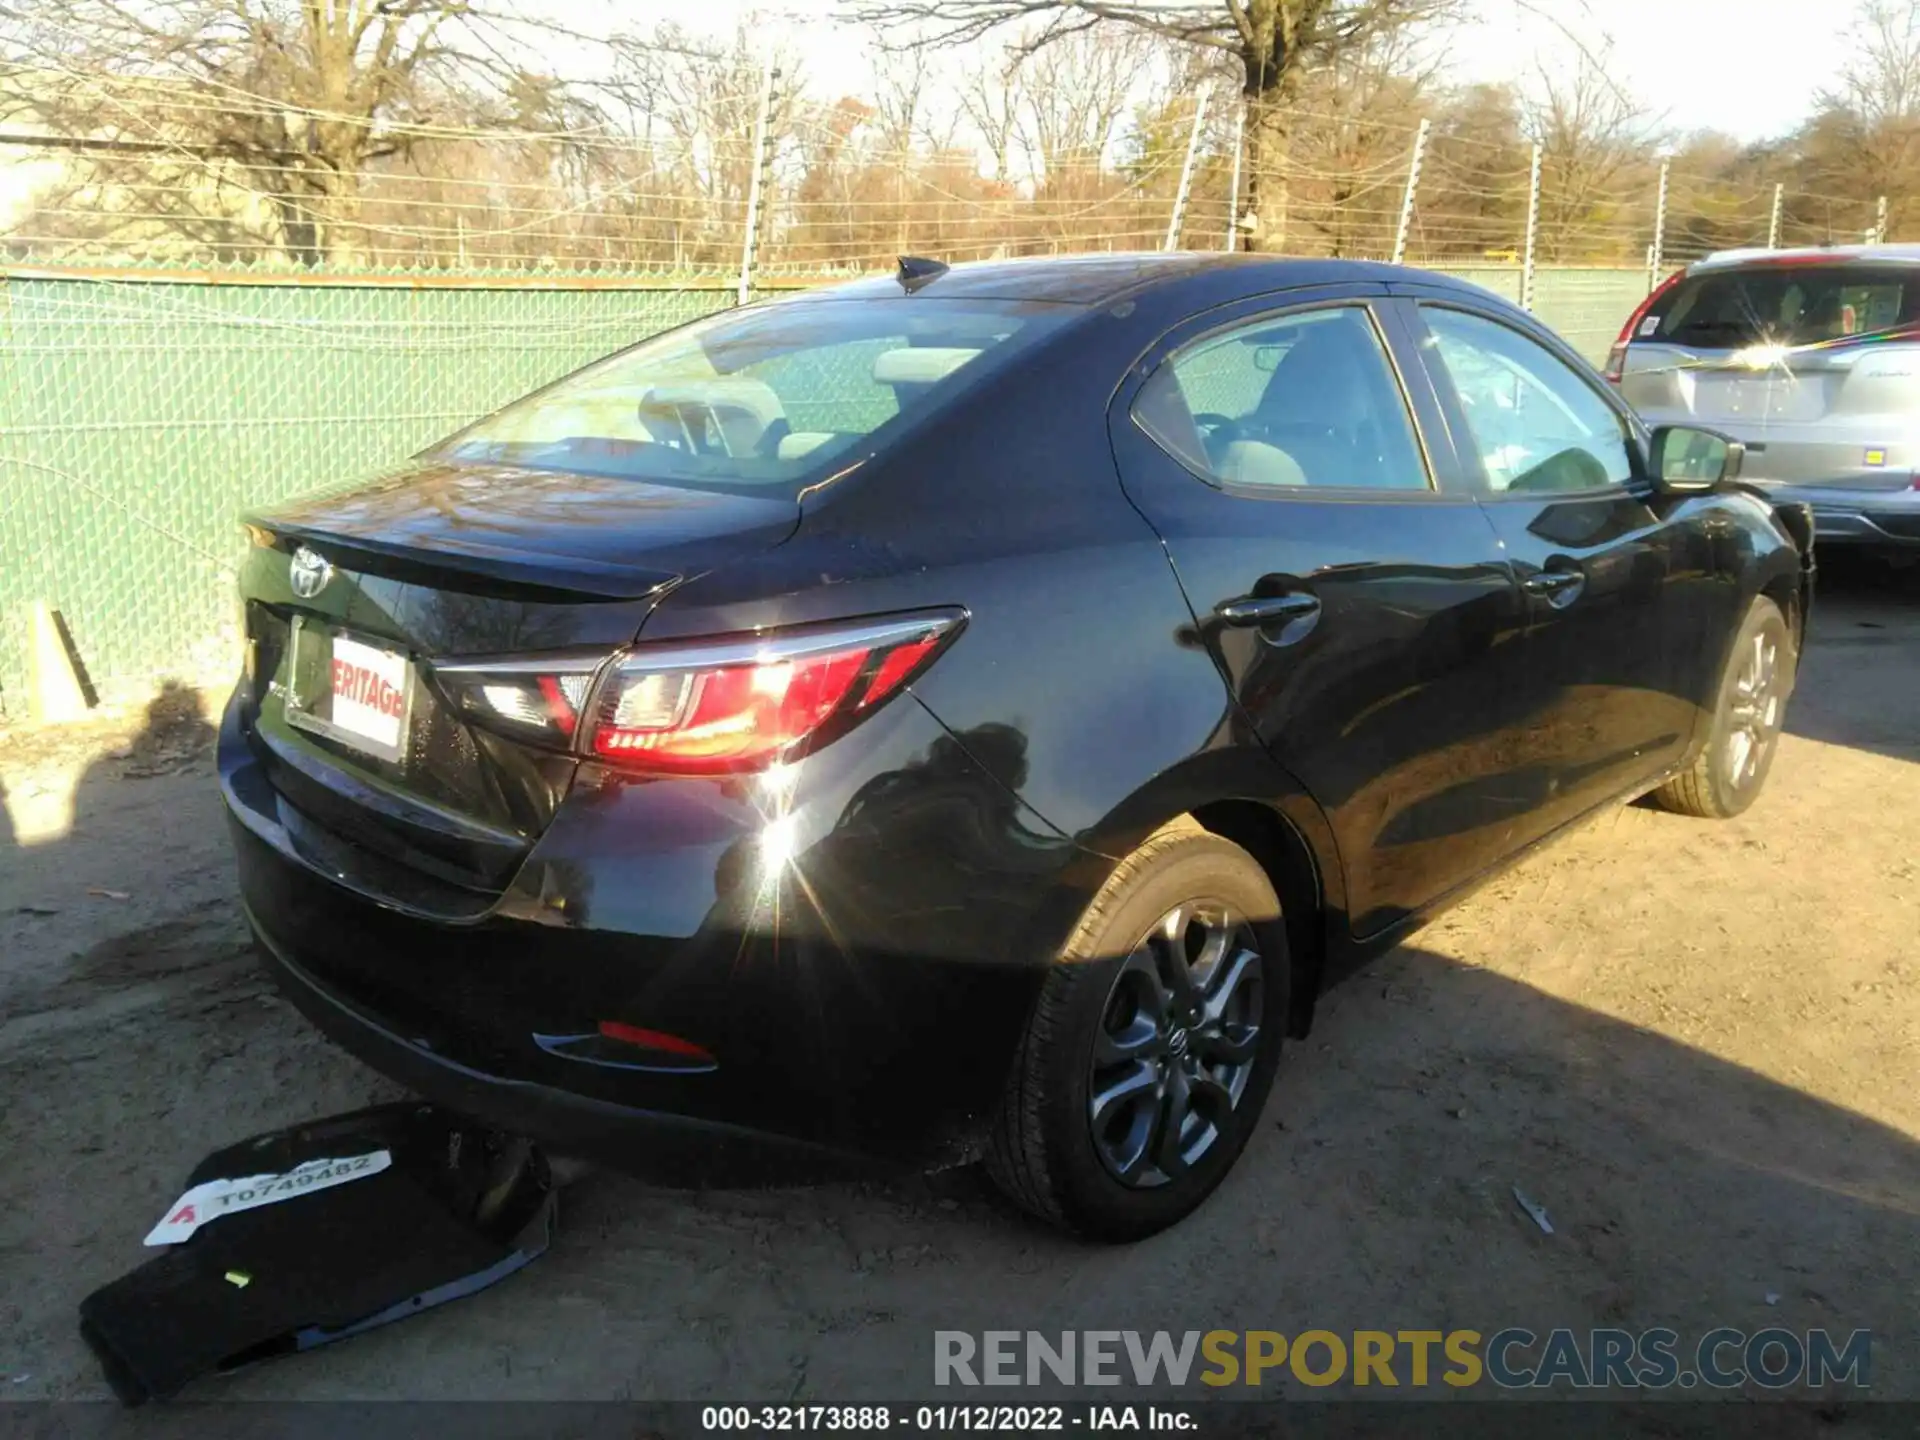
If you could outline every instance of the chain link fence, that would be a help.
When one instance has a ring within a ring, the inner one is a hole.
[[[165,676],[208,677],[232,668],[237,619],[232,580],[243,542],[236,521],[241,511],[372,474],[493,408],[616,348],[733,303],[733,292],[602,277],[376,277],[290,280],[231,273],[168,277],[19,271],[0,275],[0,719],[25,719],[31,608],[42,601],[63,615],[90,682],[105,699],[139,697]],[[1541,268],[1536,275],[1536,312],[1597,360],[1647,287],[1644,270]],[[1518,267],[1474,266],[1451,272],[1517,299]]]
[[[7,719],[23,718],[30,608],[41,599],[63,614],[89,677],[101,694],[138,693],[164,674],[205,674],[231,656],[240,512],[384,468],[506,401],[624,344],[721,307],[733,297],[721,291],[568,285],[273,284],[25,278],[0,279],[0,704]]]

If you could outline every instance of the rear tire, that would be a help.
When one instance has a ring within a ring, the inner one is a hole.
[[[1174,1224],[1205,1200],[1230,1171],[1251,1134],[1273,1080],[1288,1012],[1288,955],[1280,904],[1265,871],[1245,850],[1187,820],[1158,831],[1115,868],[1046,977],[1028,1024],[991,1136],[986,1169],[999,1187],[1025,1210],[1075,1233],[1108,1242],[1137,1240]]]
[[[1706,743],[1691,767],[1653,792],[1653,799],[1664,809],[1701,818],[1727,819],[1742,813],[1757,798],[1769,773],[1797,667],[1797,652],[1784,616],[1775,601],[1762,595],[1754,600],[1729,653]]]

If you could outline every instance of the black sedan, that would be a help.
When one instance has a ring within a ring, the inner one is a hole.
[[[899,275],[721,313],[617,353],[461,432],[378,484],[251,518],[245,673],[224,719],[219,758],[247,913],[278,980],[313,1021],[383,1072],[486,1121],[657,1177],[712,1183],[984,1160],[1021,1206],[1087,1235],[1126,1240],[1177,1221],[1223,1180],[1256,1123],[1285,1037],[1305,1034],[1322,988],[1502,866],[1597,809],[1646,793],[1687,814],[1729,817],[1753,802],[1771,764],[1811,598],[1810,520],[1738,486],[1739,447],[1702,430],[1645,431],[1588,366],[1531,318],[1481,290],[1424,273],[1359,263],[1170,254],[946,266],[903,260]]]

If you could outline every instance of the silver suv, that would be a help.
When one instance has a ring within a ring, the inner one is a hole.
[[[1797,250],[1740,250],[1715,254],[1670,277],[1633,313],[1611,352],[1605,373],[1649,425],[1681,424],[1715,429],[1746,444],[1743,478],[1812,506],[1818,539],[1920,554],[1920,245],[1869,245]]]

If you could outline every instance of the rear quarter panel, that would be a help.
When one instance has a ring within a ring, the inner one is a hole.
[[[965,632],[913,687],[913,693],[1000,783],[1019,796],[1035,830],[1063,839],[1093,862],[1060,870],[1057,893],[1036,893],[1036,948],[1050,954],[1115,861],[1166,820],[1203,801],[1237,795],[1302,812],[1294,823],[1325,844],[1325,826],[1299,791],[1244,731],[1155,531],[1128,502],[1120,486],[1107,433],[1106,406],[1120,378],[1164,322],[1147,308],[1124,303],[1090,312],[887,453],[807,498],[802,526],[790,542],[756,561],[684,584],[648,618],[643,641],[943,605],[963,606],[969,616]]]

